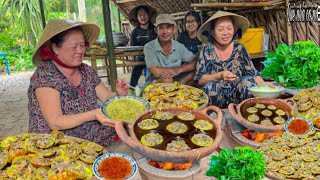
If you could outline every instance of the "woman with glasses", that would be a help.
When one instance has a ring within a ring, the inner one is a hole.
[[[201,21],[199,13],[198,13],[194,11],[189,11],[185,16],[184,23],[185,21],[185,31],[182,32],[178,37],[177,41],[185,45],[186,48],[197,56],[198,54],[198,45],[200,45],[202,44],[200,40],[198,39],[197,34],[198,30],[201,25]]]

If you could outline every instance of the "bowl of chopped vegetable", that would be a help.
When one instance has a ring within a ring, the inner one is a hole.
[[[270,87],[266,85],[261,85],[263,86],[252,86],[247,89],[254,95],[252,96],[258,97],[275,98],[279,97],[279,96],[285,92],[285,88],[281,86],[276,86],[273,88]]]
[[[141,97],[137,96],[129,95],[125,96],[116,96],[107,100],[107,101],[102,104],[101,109],[102,113],[108,118],[112,119],[113,120],[120,121],[129,122],[133,120],[140,114],[146,111],[150,110],[151,107],[149,102]]]

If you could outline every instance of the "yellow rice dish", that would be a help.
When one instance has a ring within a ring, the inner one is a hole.
[[[116,120],[129,121],[133,120],[140,114],[145,111],[145,108],[143,104],[137,100],[131,99],[119,99],[110,103],[106,108],[106,112],[111,119]]]

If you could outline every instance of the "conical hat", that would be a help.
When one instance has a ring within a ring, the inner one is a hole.
[[[247,18],[243,17],[243,16],[228,12],[222,11],[218,11],[209,18],[199,29],[197,35],[199,39],[202,43],[208,42],[208,40],[207,36],[203,35],[203,32],[208,31],[211,35],[210,25],[211,27],[211,21],[212,21],[221,17],[230,16],[233,18],[234,22],[234,29],[236,33],[239,28],[243,29],[242,30],[242,33],[246,33],[245,32],[249,27],[250,24]],[[236,36],[235,38],[237,38]]]
[[[50,20],[43,31],[41,36],[36,46],[35,51],[32,57],[32,61],[35,66],[39,66],[43,61],[41,57],[40,56],[40,50],[43,45],[48,45],[50,48],[50,39],[56,35],[62,32],[75,27],[79,26],[82,28],[84,35],[86,41],[89,42],[89,45],[92,45],[97,39],[99,35],[100,30],[98,26],[97,25],[83,22],[79,22],[71,20],[64,20],[56,19],[54,20]]]
[[[150,22],[154,23],[155,21],[156,16],[157,18],[157,13],[155,9],[153,7],[146,5],[140,5],[142,6],[137,6],[132,9],[129,14],[129,21],[134,27],[138,27],[140,24],[137,18],[137,11],[140,7],[144,7],[149,10],[149,14]]]

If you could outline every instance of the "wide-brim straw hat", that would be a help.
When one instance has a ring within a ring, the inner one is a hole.
[[[84,22],[80,22],[72,20],[65,20],[57,19],[53,20],[50,20],[43,31],[41,36],[36,46],[35,51],[32,57],[32,61],[35,66],[38,66],[44,62],[40,56],[40,50],[43,45],[46,45],[51,48],[51,46],[50,39],[56,35],[62,32],[72,28],[80,26],[82,29],[84,34],[85,40],[85,41],[89,42],[89,45],[92,45],[97,39],[99,35],[100,30],[98,26],[97,25]]]
[[[212,35],[211,32],[211,22],[215,19],[222,18],[220,17],[230,16],[233,18],[234,24],[234,31],[237,32],[240,27],[242,29],[242,33],[245,33],[246,31],[249,27],[250,23],[247,18],[243,17],[243,16],[228,12],[222,11],[218,11],[209,18],[199,29],[197,35],[199,39],[202,43],[208,42],[209,41],[207,36],[203,35],[203,32],[208,31],[209,34]],[[237,38],[236,36],[235,38]]]
[[[157,13],[155,9],[152,7],[148,5],[139,5],[141,6],[137,6],[132,9],[129,14],[129,22],[135,27],[141,26],[140,25],[140,24],[137,18],[137,13],[139,12],[137,12],[139,8],[144,7],[149,10],[149,18],[152,23],[156,22],[155,21],[156,16],[157,18]]]

